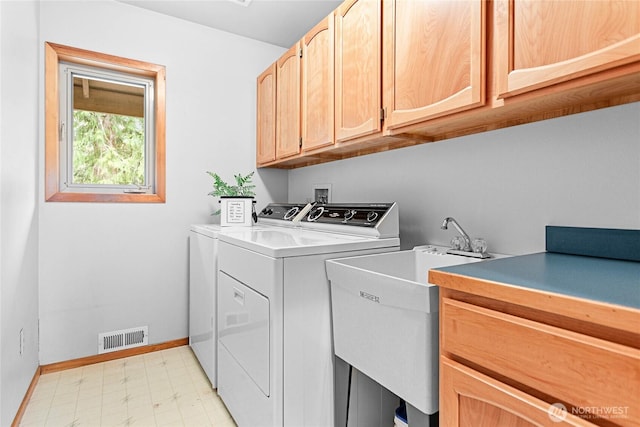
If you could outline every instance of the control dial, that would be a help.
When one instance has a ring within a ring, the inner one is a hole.
[[[265,207],[261,212],[262,215],[271,215],[273,214],[273,210],[270,208]]]
[[[296,206],[289,209],[284,215],[283,219],[286,220],[290,220],[299,212],[300,208]]]
[[[352,219],[357,212],[356,210],[351,209],[345,211],[344,216],[345,221]]]
[[[367,217],[366,217],[368,222],[374,222],[378,217],[379,216],[377,212],[373,211],[371,211],[367,213]]]
[[[317,219],[321,217],[325,210],[326,209],[322,206],[315,208],[308,214],[307,221],[312,222],[316,221]]]

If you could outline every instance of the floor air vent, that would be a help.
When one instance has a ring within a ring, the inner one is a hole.
[[[140,327],[102,333],[98,334],[98,354],[106,353],[141,346],[148,344],[148,326]]]

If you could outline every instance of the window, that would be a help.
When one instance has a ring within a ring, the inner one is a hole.
[[[165,202],[165,70],[162,66],[49,43],[45,43],[45,200],[50,201],[93,202]]]

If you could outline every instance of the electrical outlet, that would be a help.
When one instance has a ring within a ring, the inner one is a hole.
[[[313,184],[313,201],[320,203],[331,203],[331,190],[332,184]]]
[[[24,351],[24,330],[22,329],[20,329],[19,336],[19,354],[21,357]]]

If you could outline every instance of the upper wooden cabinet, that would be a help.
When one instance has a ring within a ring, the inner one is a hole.
[[[391,129],[485,104],[485,54],[486,13],[484,0],[456,1],[421,1],[389,0],[384,2],[383,9],[384,94],[383,103],[386,110],[385,128]]]
[[[572,1],[562,0],[346,0],[276,62],[275,109],[268,96],[273,87],[273,75],[263,73],[258,79],[258,166],[292,168],[492,130],[640,100],[640,2],[627,0]],[[275,136],[269,133],[269,114],[275,114]]]
[[[618,67],[640,60],[640,2],[624,0],[580,1],[550,0],[497,0],[495,4],[496,73],[498,97],[507,97],[538,89]]]
[[[302,38],[302,150],[307,151],[334,144],[334,17],[332,13]]]
[[[336,44],[335,75],[336,93],[335,97],[336,109],[336,141],[341,142],[376,133],[381,132],[381,39],[380,35],[381,23],[381,0],[347,0],[336,9]]]
[[[300,152],[300,139],[301,135],[300,128],[300,74],[301,70],[300,51],[300,43],[298,42],[277,60],[276,68],[276,158],[280,159],[295,155]]]
[[[261,165],[275,160],[276,128],[275,118],[276,112],[276,64],[274,63],[258,76],[257,83],[257,126],[256,133],[257,139],[256,150],[257,164]]]

